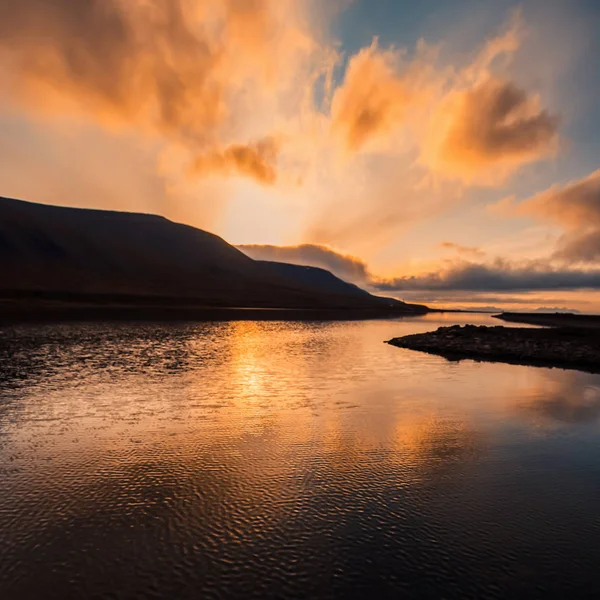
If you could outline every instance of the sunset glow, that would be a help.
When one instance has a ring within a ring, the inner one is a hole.
[[[0,0],[0,132],[2,195],[44,203],[154,213],[216,233],[254,257],[319,266],[376,293],[437,306],[488,308],[564,308],[600,312],[600,139],[598,7],[595,2],[491,1],[430,2],[421,10],[406,2],[279,0],[81,0],[74,11],[72,0]]]

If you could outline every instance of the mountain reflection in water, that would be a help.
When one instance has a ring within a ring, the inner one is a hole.
[[[0,501],[0,595],[1,599],[93,597],[140,598],[422,597],[475,598],[594,596],[600,592],[595,572],[600,558],[600,517],[596,508],[600,490],[600,375],[468,361],[458,363],[385,345],[383,340],[456,322],[488,323],[486,316],[434,315],[406,320],[351,322],[252,322],[169,324],[98,324],[0,328],[0,471],[4,483]]]

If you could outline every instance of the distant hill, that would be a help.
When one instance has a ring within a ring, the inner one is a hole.
[[[343,295],[361,300],[375,301],[379,304],[388,307],[409,307],[420,312],[424,307],[417,305],[410,305],[392,298],[375,296],[355,284],[345,281],[324,268],[270,261],[256,261],[266,266],[275,274],[280,277],[300,284],[307,289],[323,293]]]
[[[307,288],[324,293],[342,294],[363,299],[368,297],[375,298],[367,292],[354,284],[342,280],[329,271],[322,268],[271,261],[255,261],[265,266],[273,273],[279,277],[297,282]]]
[[[385,307],[407,312],[424,312],[426,308],[374,296],[322,269],[277,263],[254,261],[216,235],[153,215],[49,206],[0,197],[0,298],[22,301],[37,300],[95,304],[100,303],[282,308],[325,309],[373,309]]]

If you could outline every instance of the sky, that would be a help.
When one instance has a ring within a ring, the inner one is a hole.
[[[600,312],[600,77],[600,4],[595,0],[420,0],[79,0],[0,0],[0,195],[51,204],[156,213],[216,233],[254,258],[286,261],[323,267],[376,293],[437,306],[489,308],[545,308]]]

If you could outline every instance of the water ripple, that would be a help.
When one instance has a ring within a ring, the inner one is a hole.
[[[473,362],[456,363],[384,345],[384,339],[437,327],[442,316],[403,321],[316,323],[94,324],[3,328],[0,336],[0,599],[72,598],[504,598],[593,597],[600,594],[595,572],[600,556],[600,498],[599,375]]]

